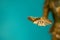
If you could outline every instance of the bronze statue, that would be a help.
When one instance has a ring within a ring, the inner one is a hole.
[[[49,19],[48,21],[48,17],[49,11],[51,11],[53,15],[54,21],[54,23],[50,31],[50,33],[51,33],[53,37],[52,40],[60,40],[60,0],[45,0],[44,7],[44,13],[42,17],[41,18],[39,17],[28,17],[29,20],[36,24],[40,26],[45,26],[49,24],[53,24],[52,23]]]

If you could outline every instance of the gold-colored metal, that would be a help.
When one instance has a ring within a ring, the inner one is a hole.
[[[52,35],[52,40],[60,40],[60,0],[45,0],[44,7],[44,12],[43,10],[44,13],[42,17],[28,17],[29,20],[33,22],[33,23],[38,25],[41,26],[45,26],[53,23],[51,22],[53,21],[48,20],[48,15],[50,10],[51,11],[53,15],[54,21],[54,23],[50,31],[50,32]]]
[[[33,23],[38,25],[39,26],[45,26],[51,24],[52,24],[50,20],[46,19],[43,17],[39,18],[35,17],[29,17],[29,20],[33,22]]]

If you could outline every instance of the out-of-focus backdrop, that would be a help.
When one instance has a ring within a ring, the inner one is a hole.
[[[0,0],[0,40],[51,40],[51,36],[52,37],[50,33],[49,32],[50,29],[52,25],[49,25],[45,27],[42,27],[34,24],[26,18],[29,16],[41,17],[43,14],[43,12],[44,0]],[[53,21],[52,15],[50,12],[49,17],[49,19]]]

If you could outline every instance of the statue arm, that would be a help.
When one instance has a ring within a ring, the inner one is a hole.
[[[49,0],[45,0],[44,7],[44,12],[43,17],[39,18],[40,17],[30,17],[32,16],[28,17],[29,20],[33,22],[33,23],[38,25],[41,26],[45,26],[52,23],[49,19],[48,21],[48,15],[50,10],[49,5]]]
[[[48,18],[49,10],[50,12],[49,5],[49,0],[45,0],[44,7],[44,12],[43,16],[44,18]]]

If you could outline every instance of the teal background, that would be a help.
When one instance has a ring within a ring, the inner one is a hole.
[[[27,19],[28,15],[29,16],[41,17],[43,14],[43,12],[44,0],[0,0],[0,40],[51,40],[51,33],[50,35],[49,31],[52,25],[49,25],[45,27],[41,27],[32,23],[32,22]],[[52,15],[50,12],[49,17],[49,19],[53,21]]]

